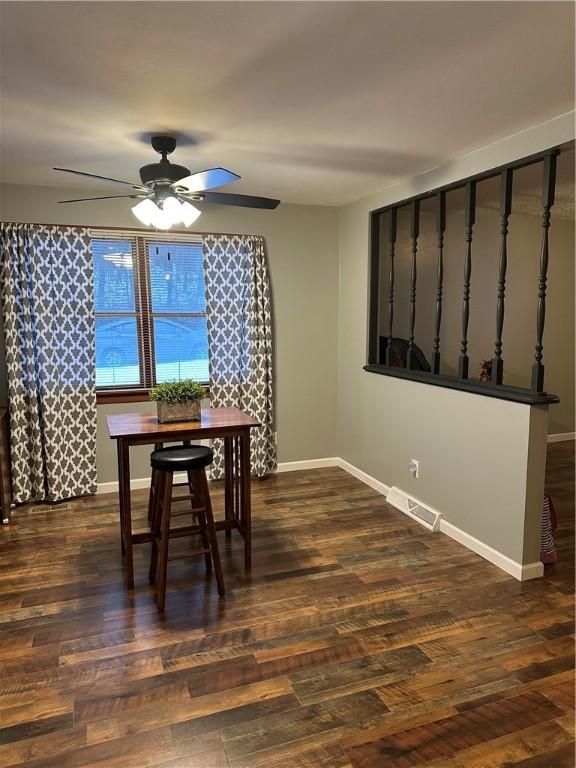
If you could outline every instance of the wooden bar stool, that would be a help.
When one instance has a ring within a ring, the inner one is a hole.
[[[219,593],[223,597],[225,590],[214,520],[205,469],[213,460],[213,450],[203,446],[180,446],[156,450],[151,454],[152,480],[149,514],[152,532],[152,546],[150,566],[150,583],[155,584],[158,570],[157,599],[159,609],[164,610],[168,561],[204,553],[208,572],[213,565]],[[200,533],[203,546],[201,550],[169,557],[169,538],[179,538]],[[187,471],[189,495],[172,498],[174,472]],[[186,514],[195,516],[198,523],[171,529],[171,518]],[[177,513],[172,511],[172,503],[189,500],[192,507]]]

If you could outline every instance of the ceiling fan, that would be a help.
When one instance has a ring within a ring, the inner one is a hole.
[[[169,136],[152,136],[151,140],[152,148],[162,156],[159,162],[146,165],[139,169],[141,184],[134,183],[65,168],[54,168],[54,170],[116,183],[131,187],[133,191],[125,195],[110,195],[59,201],[61,203],[71,203],[98,200],[127,198],[140,199],[139,203],[132,207],[132,212],[143,224],[160,229],[168,229],[172,226],[181,223],[189,227],[202,212],[191,203],[195,202],[265,209],[274,209],[280,204],[279,200],[262,197],[216,192],[210,190],[240,180],[240,176],[223,168],[213,168],[191,174],[189,168],[169,162],[168,157],[176,148],[176,138]]]

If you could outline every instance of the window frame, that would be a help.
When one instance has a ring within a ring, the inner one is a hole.
[[[96,387],[96,399],[98,404],[107,403],[141,402],[149,401],[150,390],[156,383],[156,374],[154,340],[154,318],[165,316],[206,317],[206,312],[176,313],[153,313],[152,306],[150,267],[148,256],[148,245],[155,243],[193,244],[202,246],[202,239],[200,235],[190,233],[183,234],[177,233],[159,234],[127,230],[116,231],[106,229],[90,228],[90,240],[109,241],[127,240],[131,242],[133,264],[134,288],[134,312],[95,312],[95,317],[108,317],[116,315],[124,317],[135,317],[137,330],[140,380],[139,385],[131,384]],[[202,382],[206,387],[209,393],[209,382]]]

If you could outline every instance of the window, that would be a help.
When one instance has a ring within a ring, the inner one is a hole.
[[[208,383],[208,350],[202,244],[200,238],[155,238],[92,232],[92,247],[94,266],[94,292],[96,323],[96,385],[99,390],[120,389],[146,389],[160,382],[190,377]]]

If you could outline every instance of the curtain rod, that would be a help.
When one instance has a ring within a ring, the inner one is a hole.
[[[170,234],[199,236],[208,235],[243,236],[258,236],[263,237],[263,235],[255,235],[252,233],[226,232],[216,232],[184,230],[157,230],[149,228],[108,226],[84,224],[76,224],[36,222],[24,222],[2,221],[1,224],[22,225],[30,224],[32,225],[52,227],[77,227],[89,229],[89,230],[116,231],[128,233],[133,232],[139,232],[157,235],[163,235],[170,236]]]

